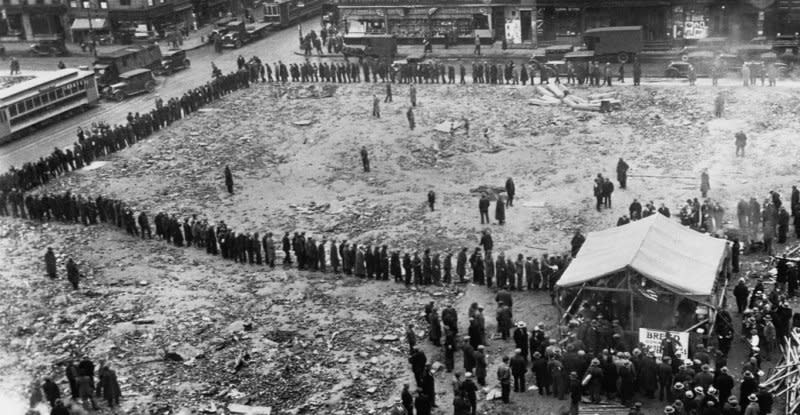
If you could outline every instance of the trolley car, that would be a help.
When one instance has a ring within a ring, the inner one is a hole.
[[[324,0],[273,0],[264,2],[264,22],[273,23],[275,28],[283,29],[302,21],[310,17],[320,15],[321,13]]]
[[[75,69],[62,69],[24,81],[4,89],[0,90],[0,144],[9,142],[23,135],[27,131],[33,127],[65,118],[98,103],[99,97],[94,72]]]

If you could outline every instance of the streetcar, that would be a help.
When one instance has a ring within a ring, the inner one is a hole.
[[[269,0],[262,3],[264,8],[264,23],[273,23],[275,28],[281,29],[286,28],[294,24],[313,16],[320,15],[321,13],[324,0]]]
[[[75,114],[90,107],[97,105],[99,98],[94,72],[75,69],[62,69],[37,76],[0,90],[0,144],[9,142],[21,136],[31,128],[59,120]]]

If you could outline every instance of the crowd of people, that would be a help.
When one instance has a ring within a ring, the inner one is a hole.
[[[669,337],[662,345],[663,356],[659,358],[650,350],[624,340],[625,317],[606,301],[584,302],[558,331],[540,322],[529,332],[525,321],[514,321],[512,291],[548,291],[554,301],[556,282],[586,240],[579,231],[572,238],[570,253],[537,256],[496,252],[490,230],[483,230],[478,247],[443,252],[398,250],[381,243],[362,245],[344,240],[317,238],[304,232],[263,232],[233,229],[222,220],[138,211],[124,201],[104,196],[77,195],[70,193],[25,193],[48,181],[136,143],[231,92],[259,82],[334,82],[443,83],[465,83],[466,67],[432,62],[394,65],[371,60],[335,63],[265,64],[255,56],[249,60],[238,57],[238,71],[224,75],[214,66],[212,80],[164,103],[159,97],[152,111],[128,115],[126,124],[111,126],[101,122],[77,131],[77,141],[70,150],[55,149],[51,155],[0,176],[0,215],[85,225],[110,224],[137,238],[158,239],[178,247],[193,247],[238,263],[275,267],[277,262],[303,270],[334,273],[411,285],[475,284],[497,289],[497,336],[487,336],[483,306],[473,303],[467,312],[468,334],[459,336],[458,313],[450,305],[440,312],[432,302],[425,309],[429,341],[443,350],[446,372],[453,372],[454,414],[476,414],[478,388],[488,384],[486,347],[489,341],[514,342],[513,356],[504,356],[496,374],[503,402],[510,402],[512,385],[515,393],[529,393],[526,385],[532,380],[539,394],[567,400],[575,411],[585,395],[592,402],[613,398],[639,409],[638,396],[665,401],[665,414],[738,415],[753,407],[760,413],[770,413],[773,396],[758,385],[761,358],[771,359],[785,335],[800,328],[800,315],[793,313],[786,300],[795,295],[800,273],[794,264],[784,259],[778,266],[778,285],[768,296],[760,282],[751,292],[742,280],[734,291],[738,310],[743,316],[741,335],[750,344],[750,353],[742,371],[739,397],[732,394],[736,382],[727,367],[727,358],[734,334],[732,319],[726,309],[719,312],[714,328],[715,339],[709,339],[710,326],[695,332],[692,345],[674,345]],[[752,239],[761,230],[766,251],[772,253],[771,235],[777,235],[779,243],[785,243],[789,217],[776,191],[760,206],[754,198],[740,201],[736,211],[741,231]],[[115,372],[103,363],[95,381],[94,364],[86,358],[78,364],[71,362],[65,368],[72,398],[97,408],[93,396],[104,396],[111,408],[119,403],[120,394]],[[432,366],[420,346],[412,324],[405,334],[412,354],[409,359],[418,389],[415,398],[406,384],[400,402],[406,412],[424,415],[437,406]],[[533,85],[534,69],[525,65],[476,63],[472,65],[472,83]],[[700,187],[705,201],[689,200],[681,209],[682,224],[711,232],[721,227],[724,211],[717,202],[704,198],[709,187],[707,175]],[[581,68],[571,66],[567,82],[611,85],[611,67],[593,63]],[[31,404],[46,400],[56,415],[69,414],[57,386],[48,378],[32,388]],[[659,213],[670,217],[669,207],[634,201],[618,225]],[[610,207],[615,184],[598,173],[594,188],[598,210]],[[494,220],[503,225],[506,209],[513,206],[515,186],[509,177],[505,195],[497,198]],[[66,264],[67,278],[75,289],[79,288],[80,272],[71,257]],[[797,234],[800,221],[800,192],[793,186],[791,207]],[[56,258],[49,248],[44,260],[48,277],[57,278]],[[484,193],[479,202],[480,223],[489,223],[489,197]],[[626,188],[628,165],[620,158],[616,169],[620,188]],[[232,174],[226,166],[226,187],[233,194]],[[642,70],[634,62],[634,83],[638,84]],[[549,83],[549,71],[539,70],[541,83]],[[464,367],[456,371],[456,354],[462,353]],[[430,210],[434,210],[435,194],[428,194]],[[620,66],[618,79],[624,80],[624,66]],[[362,155],[365,171],[369,171],[368,159]]]
[[[742,278],[734,291],[738,312],[743,316],[740,337],[751,347],[739,375],[728,369],[728,358],[735,334],[731,313],[724,307],[719,310],[712,331],[707,322],[699,325],[690,335],[688,344],[681,344],[679,338],[667,336],[662,342],[659,356],[643,344],[632,341],[623,332],[625,311],[603,296],[586,300],[568,315],[565,326],[548,326],[542,321],[530,330],[524,321],[513,322],[513,301],[509,291],[499,290],[496,295],[497,335],[487,336],[483,306],[473,302],[466,312],[468,332],[459,334],[459,313],[449,304],[440,311],[433,302],[424,307],[428,340],[442,352],[446,373],[453,373],[453,413],[457,415],[476,414],[478,389],[487,386],[487,350],[490,342],[513,343],[515,352],[508,356],[500,356],[502,362],[497,369],[496,378],[501,387],[501,400],[505,403],[511,402],[511,390],[518,394],[534,394],[570,401],[570,413],[576,413],[582,402],[618,401],[631,408],[631,413],[641,413],[642,404],[636,399],[643,398],[664,402],[664,414],[732,415],[771,414],[774,401],[772,394],[760,381],[765,375],[761,368],[762,360],[770,360],[776,355],[777,347],[792,332],[800,335],[800,312],[794,315],[779,285],[767,296],[761,281],[750,291]],[[427,415],[437,405],[435,399],[434,368],[422,348],[413,322],[407,326],[406,337],[410,351],[409,363],[417,386],[415,395],[405,384],[393,413]],[[738,383],[738,396],[733,393]],[[528,390],[528,383],[537,386]]]
[[[40,380],[34,380],[30,386],[29,397],[30,408],[34,408],[43,402],[47,402],[51,408],[50,415],[67,415],[80,413],[80,408],[99,410],[96,398],[104,398],[108,408],[112,409],[119,406],[122,393],[116,373],[108,362],[101,360],[99,368],[95,372],[95,363],[86,355],[80,361],[72,360],[65,362],[64,374],[69,384],[69,399],[62,397],[62,392],[52,377],[47,376]],[[31,410],[28,414],[38,414],[36,410]]]

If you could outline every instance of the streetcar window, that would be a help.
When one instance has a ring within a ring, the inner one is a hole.
[[[37,96],[33,98],[33,102],[35,107],[38,107],[42,105],[42,102],[40,96]]]
[[[63,87],[59,88],[55,91],[58,98],[63,98],[64,95],[63,91]]]
[[[56,95],[54,91],[50,91],[48,94],[49,100],[51,101],[55,101],[56,99]]]
[[[43,105],[47,104],[49,101],[47,94],[43,94],[42,96],[41,94],[41,101]]]
[[[18,114],[22,114],[25,113],[25,107],[23,102],[21,102],[17,104],[17,112]]]
[[[33,108],[33,101],[29,99],[25,101],[25,106],[23,107],[27,110],[32,110]]]
[[[17,115],[17,110],[16,105],[11,105],[9,108],[10,116],[13,117]]]

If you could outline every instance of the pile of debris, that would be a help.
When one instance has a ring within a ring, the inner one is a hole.
[[[773,368],[771,376],[761,383],[763,384],[774,397],[785,395],[786,408],[784,414],[800,414],[800,329],[794,327],[789,337],[785,338],[785,344],[782,345],[783,355],[780,363]]]
[[[568,89],[557,84],[550,84],[543,86],[536,86],[535,90],[537,97],[529,100],[529,105],[542,106],[551,106],[564,104],[575,110],[603,112],[608,112],[621,109],[621,102],[618,98],[616,92],[612,92],[593,94],[586,98],[571,94]]]

